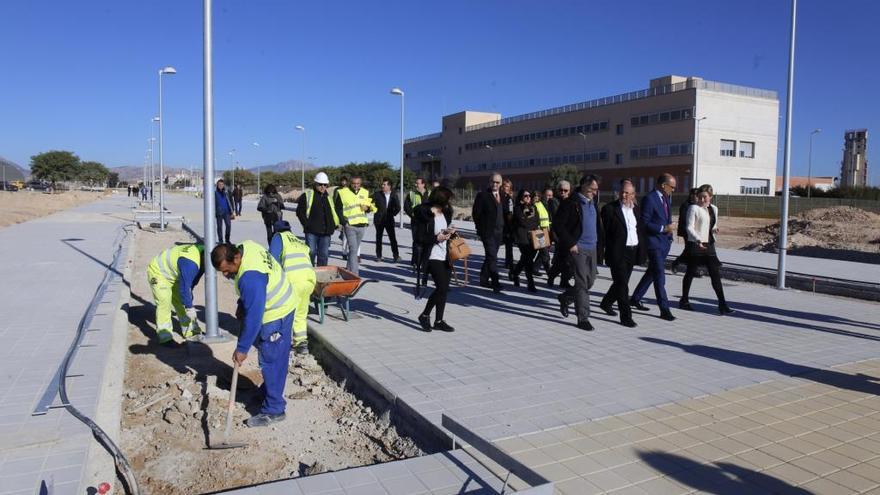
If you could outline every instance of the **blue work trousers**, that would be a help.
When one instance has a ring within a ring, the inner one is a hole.
[[[305,236],[307,245],[309,246],[312,265],[315,266],[327,266],[328,262],[331,239],[331,235],[319,235],[310,233],[306,233]]]
[[[272,415],[281,414],[285,412],[286,403],[284,393],[289,364],[289,358],[291,350],[292,328],[294,317],[294,311],[283,318],[263,324],[258,337],[254,344],[258,351],[259,363],[263,377],[263,383],[260,388],[264,395],[264,399],[261,408],[261,413]]]
[[[671,242],[663,245],[658,249],[648,248],[648,268],[636,287],[632,295],[632,300],[639,303],[647,291],[648,287],[653,283],[656,300],[661,311],[669,311],[669,305],[665,285],[665,261],[671,247]]]

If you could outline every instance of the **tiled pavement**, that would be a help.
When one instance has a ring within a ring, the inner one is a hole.
[[[877,383],[872,379],[828,371],[833,366],[859,362],[880,356],[880,305],[749,284],[725,283],[725,292],[738,313],[731,317],[717,317],[708,280],[696,280],[692,296],[697,312],[674,311],[679,320],[671,324],[658,319],[656,310],[636,315],[638,329],[626,329],[604,314],[597,314],[596,299],[610,284],[605,268],[593,290],[595,332],[581,332],[559,316],[553,292],[543,287],[537,295],[510,287],[500,296],[474,286],[452,289],[446,319],[458,329],[453,334],[420,332],[414,319],[425,302],[412,299],[412,277],[404,266],[372,261],[371,227],[363,251],[362,276],[381,280],[363,290],[352,304],[355,318],[347,323],[331,316],[323,325],[312,324],[312,331],[389,396],[404,402],[436,425],[444,412],[490,440],[495,440],[527,464],[558,483],[557,489],[568,494],[618,490],[622,493],[708,491],[714,493],[763,493],[769,491],[800,493],[834,493],[832,482],[843,487],[843,493],[874,489],[873,479],[864,476],[880,451],[878,440],[853,426],[876,430]],[[233,226],[233,239],[263,239],[262,223],[248,215]],[[475,283],[481,248],[472,244],[471,281]],[[679,294],[680,277],[669,275],[667,287],[673,302]],[[193,210],[187,216],[197,220],[198,204],[181,200],[179,208]],[[870,482],[852,488],[843,480],[857,480],[841,467]],[[820,462],[839,468],[816,473]],[[409,233],[397,232],[403,246],[408,246]],[[814,488],[793,489],[793,485],[813,482]]]
[[[38,401],[52,379],[74,337],[77,326],[105,273],[105,265],[111,261],[114,241],[126,219],[127,198],[111,198],[0,230],[0,259],[4,260],[3,281],[0,286],[0,336],[4,342],[0,357],[0,493],[35,494],[42,483],[54,494],[81,493],[81,481],[85,483],[83,472],[88,450],[93,444],[90,430],[63,409],[50,409],[46,415],[30,416]],[[72,403],[88,416],[95,415],[116,304],[123,291],[122,281],[116,279],[105,294],[70,370],[68,393]]]

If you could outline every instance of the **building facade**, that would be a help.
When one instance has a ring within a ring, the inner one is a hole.
[[[405,165],[416,173],[432,179],[447,179],[460,187],[470,182],[475,188],[482,188],[490,175],[496,172],[512,179],[516,188],[538,188],[548,184],[552,168],[567,164],[600,176],[606,188],[615,187],[620,178],[632,178],[639,193],[650,190],[656,177],[665,171],[676,176],[679,191],[684,191],[696,184],[711,183],[717,194],[753,194],[772,195],[775,191],[779,101],[775,92],[702,80],[695,77],[667,76],[652,80],[648,89],[506,118],[497,113],[466,111],[442,117],[442,132],[408,139],[405,143]]]
[[[840,187],[863,187],[868,185],[867,158],[867,129],[855,129],[845,131],[845,140],[841,168]]]

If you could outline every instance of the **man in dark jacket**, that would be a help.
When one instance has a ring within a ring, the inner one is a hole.
[[[320,171],[315,177],[312,188],[301,195],[297,202],[296,214],[303,227],[305,238],[310,250],[311,261],[314,266],[326,266],[328,262],[331,237],[339,224],[339,220],[336,212],[332,205],[327,191],[329,184],[329,179],[326,173]]]
[[[215,211],[217,234],[217,243],[221,242],[230,243],[231,227],[231,220],[235,218],[234,205],[233,199],[231,193],[226,189],[223,179],[219,179],[216,183],[215,196]],[[223,234],[223,227],[225,224],[225,238]]]
[[[381,190],[374,193],[373,197],[373,201],[377,208],[373,218],[376,231],[376,258],[379,262],[383,261],[382,257],[383,239],[383,231],[387,232],[393,256],[394,264],[400,261],[395,229],[395,217],[400,211],[400,202],[397,196],[392,189],[390,179],[383,178]]]
[[[414,224],[414,209],[420,205],[428,203],[429,194],[424,178],[420,177],[415,179],[415,189],[408,192],[404,201],[403,210],[410,218],[411,231]],[[413,233],[413,240],[411,265],[415,270],[421,255],[421,245],[415,240],[415,233]]]
[[[610,269],[613,282],[600,304],[600,308],[612,317],[617,315],[612,306],[616,300],[620,314],[621,325],[632,328],[637,326],[633,319],[630,305],[628,284],[634,265],[643,263],[646,258],[646,246],[643,229],[640,223],[640,210],[635,201],[635,188],[630,179],[623,179],[621,183],[620,198],[604,206],[601,211],[601,219],[604,230],[604,258]]]
[[[493,174],[487,189],[478,193],[474,201],[472,216],[478,236],[482,242],[485,254],[480,273],[480,286],[491,288],[497,293],[501,291],[502,287],[500,283],[497,265],[497,256],[502,237],[502,232],[505,224],[504,209],[509,201],[508,195],[499,190],[503,180],[500,174]]]
[[[601,222],[594,200],[598,191],[598,178],[594,175],[586,175],[581,179],[578,192],[561,203],[552,226],[557,240],[557,249],[567,254],[574,269],[575,286],[559,295],[560,311],[565,318],[569,315],[568,306],[574,301],[577,315],[577,327],[590,332],[594,328],[590,323],[589,290],[592,286],[597,275],[597,265],[601,263],[600,255],[603,251]]]

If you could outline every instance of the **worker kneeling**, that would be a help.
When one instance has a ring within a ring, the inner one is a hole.
[[[263,380],[261,387],[264,397],[259,413],[245,421],[248,427],[266,426],[284,419],[286,402],[283,394],[287,375],[291,345],[291,335],[296,303],[292,286],[285,276],[282,267],[263,247],[252,241],[245,241],[238,245],[224,244],[216,245],[211,254],[211,260],[214,267],[226,277],[234,280],[239,297],[236,315],[242,325],[233,359],[239,365],[246,360],[251,346],[256,347]]]
[[[269,250],[271,254],[282,266],[288,280],[292,284],[296,303],[296,308],[293,326],[293,347],[295,353],[301,355],[308,354],[307,319],[310,301],[316,282],[316,274],[311,262],[309,246],[290,232],[290,224],[286,221],[276,221],[273,226],[274,234],[270,244]]]
[[[200,244],[181,244],[163,251],[152,260],[147,268],[148,280],[156,306],[155,320],[159,343],[164,345],[173,343],[172,307],[177,314],[183,338],[191,338],[201,333],[193,303],[192,291],[204,273],[204,246]]]

